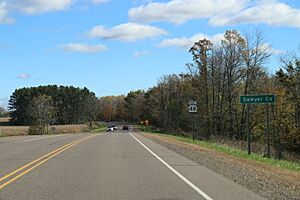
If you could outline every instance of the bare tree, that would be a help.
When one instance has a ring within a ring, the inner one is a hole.
[[[262,84],[258,80],[263,79],[266,75],[262,69],[262,66],[268,62],[271,55],[270,47],[269,47],[264,38],[263,32],[259,30],[256,30],[255,34],[248,33],[245,37],[245,47],[242,52],[242,56],[246,70],[244,78],[244,94],[253,94],[258,91],[259,87]],[[238,137],[241,138],[244,134],[246,126],[251,127],[251,123],[247,125],[246,119],[250,117],[250,110],[246,111],[245,106],[243,104],[242,109],[241,126]],[[250,123],[250,119],[249,122]]]
[[[28,113],[30,117],[31,125],[29,133],[32,134],[43,134],[48,133],[48,126],[49,126],[54,115],[55,111],[51,97],[46,95],[42,95],[32,99],[27,110]]]
[[[4,108],[0,106],[0,117],[5,117],[7,112],[6,111]]]
[[[206,105],[205,112],[206,113],[204,117],[207,124],[206,137],[210,136],[211,127],[210,112],[209,113],[210,107],[209,91],[208,74],[208,59],[211,55],[210,56],[212,49],[213,45],[212,42],[206,39],[202,39],[204,40],[200,40],[193,45],[189,51],[190,52],[192,53],[194,62],[198,68],[199,74],[199,86],[200,94],[204,94],[204,100]],[[201,96],[200,99],[202,100]]]

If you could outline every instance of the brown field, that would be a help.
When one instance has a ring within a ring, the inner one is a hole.
[[[52,134],[69,133],[76,133],[85,132],[89,131],[89,127],[87,125],[83,124],[78,124],[80,125],[60,125],[50,126],[49,131]]]
[[[27,126],[0,126],[0,136],[12,136],[23,135],[27,135],[28,133],[29,127]]]
[[[83,125],[60,125],[50,126],[49,129],[49,134],[54,134],[73,133],[77,133],[90,131],[87,125],[81,124]],[[12,136],[27,135],[28,133],[29,127],[27,126],[0,126],[0,136]]]
[[[5,123],[9,122],[10,118],[8,117],[1,118],[0,116],[0,123]]]

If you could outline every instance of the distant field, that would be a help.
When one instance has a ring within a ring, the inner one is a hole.
[[[29,127],[27,126],[0,126],[0,132],[1,136],[12,136],[23,135],[27,135],[28,133]]]
[[[49,129],[49,134],[71,133],[87,132],[89,129],[87,125],[82,125],[60,125],[50,126]],[[0,126],[0,137],[3,136],[10,136],[27,135],[28,133],[29,127],[27,126]],[[0,118],[1,121],[0,122],[3,123],[8,122],[4,120],[6,119]]]
[[[10,118],[8,117],[0,117],[0,126],[3,125],[8,125]]]
[[[7,118],[0,118],[0,122],[8,122],[10,118],[6,117]]]
[[[51,133],[51,134],[68,133],[72,133],[87,132],[89,131],[89,127],[88,126],[83,124],[78,124],[80,125],[76,124],[78,125],[61,125],[51,126],[49,129]]]

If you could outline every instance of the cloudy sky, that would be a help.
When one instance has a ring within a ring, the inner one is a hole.
[[[253,32],[258,29],[264,31],[266,43],[275,55],[267,66],[269,73],[274,73],[279,67],[278,58],[281,53],[299,49],[300,41],[300,0],[294,0],[0,0],[0,68],[1,72],[0,85],[0,105],[6,105],[10,95],[17,88],[50,84],[84,86],[95,92],[97,96],[126,94],[129,90],[138,89],[146,89],[154,85],[159,77],[163,75],[185,71],[185,64],[191,62],[191,56],[188,52],[189,47],[196,41],[203,38],[207,38],[218,44],[225,30],[236,29],[242,33]]]

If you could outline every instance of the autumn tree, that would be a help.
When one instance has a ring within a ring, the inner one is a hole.
[[[121,96],[118,100],[116,108],[116,117],[115,115],[116,120],[121,121],[125,120],[127,117],[127,115],[125,103],[125,97],[123,96]]]
[[[240,89],[239,85],[241,84],[242,79],[244,70],[243,69],[242,51],[244,50],[245,46],[245,40],[236,30],[225,31],[224,38],[222,41],[223,54],[224,64],[223,89],[223,96],[225,99],[226,105],[225,103],[224,108],[226,111],[223,116],[225,121],[224,125],[228,131],[227,133],[229,137],[236,136],[238,133],[239,121],[238,105],[237,101],[240,93]]]
[[[282,142],[285,144],[285,148],[293,150],[300,152],[300,58],[293,54],[285,58],[282,58],[283,67],[276,73],[276,77],[279,82],[279,86],[284,92],[283,100],[282,104],[285,108],[279,114],[277,111],[277,116],[276,118],[278,122],[277,127],[278,131],[281,132],[284,138]]]
[[[125,108],[125,98],[122,94],[121,96],[107,96],[99,98],[98,103],[97,101],[98,106],[96,107],[98,107],[97,112],[98,110],[98,118],[99,120],[110,121],[121,120],[126,120],[127,116],[127,114]]]
[[[125,98],[125,107],[128,119],[126,120],[133,122],[139,122],[145,115],[145,92],[142,90],[138,90],[136,91],[130,91]]]

